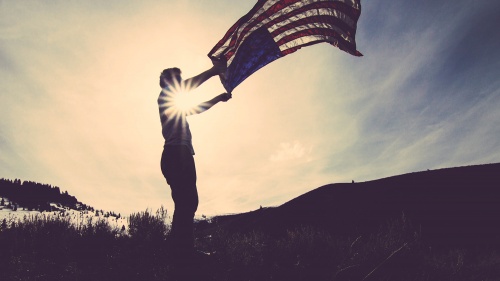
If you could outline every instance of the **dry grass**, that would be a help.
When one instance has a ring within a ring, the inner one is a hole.
[[[190,270],[202,272],[206,280],[248,280],[319,280],[339,281],[358,280],[500,280],[500,252],[495,249],[468,249],[464,248],[440,249],[431,248],[421,240],[420,233],[403,217],[380,227],[379,231],[370,235],[347,237],[339,237],[318,229],[306,226],[297,227],[278,237],[269,235],[262,231],[253,231],[245,233],[229,232],[216,226],[210,234],[198,232],[197,248],[213,253],[210,259]],[[172,258],[166,241],[169,231],[169,225],[165,224],[166,210],[160,210],[154,213],[147,211],[131,215],[129,219],[129,233],[123,233],[121,229],[112,228],[104,219],[92,224],[91,220],[75,225],[63,217],[32,217],[16,222],[10,221],[0,225],[0,280],[173,280],[173,269],[168,260]]]

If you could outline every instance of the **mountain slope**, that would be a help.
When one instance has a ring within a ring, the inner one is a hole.
[[[278,207],[259,210],[243,214],[218,217],[217,221],[226,228],[241,231],[259,229],[278,234],[286,229],[302,225],[312,225],[340,235],[354,235],[376,231],[381,224],[405,214],[416,228],[421,228],[422,238],[435,245],[450,244],[470,245],[487,244],[500,245],[500,164],[483,165],[451,168],[406,174],[360,183],[340,183],[323,186],[302,195]]]

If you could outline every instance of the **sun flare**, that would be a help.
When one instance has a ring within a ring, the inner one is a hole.
[[[189,93],[185,92],[181,92],[176,94],[173,98],[173,106],[181,113],[188,113],[196,107],[196,102]]]
[[[198,103],[194,96],[189,93],[189,89],[177,84],[173,87],[163,89],[163,93],[160,97],[160,107],[164,112],[168,117],[168,115],[177,117],[191,115],[195,113],[198,106]]]

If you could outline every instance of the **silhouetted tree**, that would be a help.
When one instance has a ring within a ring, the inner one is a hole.
[[[3,197],[0,203],[0,206],[5,206],[5,201]]]

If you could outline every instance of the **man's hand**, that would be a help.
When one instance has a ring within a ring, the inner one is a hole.
[[[225,73],[225,72],[227,68],[227,63],[224,61],[222,61],[212,60],[213,65],[212,69],[217,72],[217,75]]]
[[[230,93],[224,93],[222,94],[221,94],[218,96],[220,101],[226,102],[227,101],[232,98],[232,94]]]
[[[210,100],[202,103],[195,107],[195,110],[191,111],[190,112],[191,116],[193,114],[198,114],[203,112],[209,109],[216,104],[220,102],[225,102],[232,98],[232,94],[230,93],[223,93],[221,94],[216,96]]]

